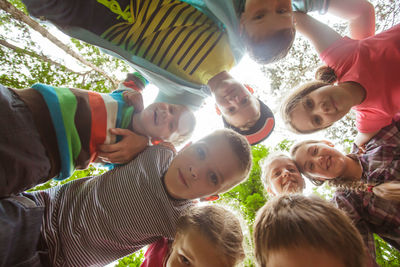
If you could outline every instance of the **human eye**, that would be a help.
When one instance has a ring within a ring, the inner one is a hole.
[[[277,171],[273,173],[273,178],[278,178],[280,176],[281,172],[282,171]]]
[[[256,14],[253,18],[254,20],[258,20],[262,19],[265,15],[264,13],[260,13]]]
[[[196,152],[200,159],[203,159],[201,160],[205,159],[206,155],[204,149],[200,147],[197,147],[196,150]]]
[[[211,174],[210,172],[210,181],[215,185],[219,184],[218,183],[218,178],[216,174],[212,172]]]
[[[289,168],[289,170],[292,174],[293,173],[297,171],[293,168]]]
[[[185,256],[181,255],[180,254],[180,258],[179,256],[181,262],[184,264],[188,266],[190,266],[190,262]]]
[[[278,14],[283,14],[288,12],[288,9],[286,8],[279,8],[277,11]]]
[[[314,105],[313,101],[311,100],[313,99],[307,98],[306,97],[305,104],[308,109],[312,109]]]
[[[249,98],[247,97],[246,97],[241,100],[241,104],[244,105],[248,103]]]
[[[322,124],[322,120],[320,116],[314,116],[313,119],[314,125],[320,126]]]
[[[231,107],[227,110],[231,113],[234,113],[235,111],[235,107]]]
[[[312,151],[312,156],[316,156],[318,152],[318,148],[316,147],[314,147]]]

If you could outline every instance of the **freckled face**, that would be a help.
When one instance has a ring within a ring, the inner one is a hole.
[[[267,176],[263,179],[269,179],[268,185],[275,196],[284,193],[300,193],[303,191],[305,184],[304,180],[301,175],[294,162],[288,158],[282,157],[276,159],[272,161],[268,167],[269,169]]]
[[[306,131],[318,129],[322,129],[331,125],[340,119],[349,112],[351,105],[349,102],[349,98],[348,93],[337,86],[329,85],[318,88],[302,99],[293,110],[291,114],[291,119],[294,126],[301,131]]]
[[[207,138],[199,141],[181,151],[173,160],[165,176],[165,185],[168,192],[172,197],[179,199],[194,199],[209,196],[226,190],[243,179],[243,172],[240,170],[238,158],[231,148],[227,140],[218,136],[219,137]]]
[[[189,266],[194,267],[201,267],[218,266],[225,267],[229,266],[216,248],[213,242],[206,238],[207,237],[194,227],[187,229],[184,233],[178,234],[174,242],[172,247],[172,251],[166,263],[166,267],[185,267]]]
[[[294,156],[295,161],[299,167],[301,172],[305,173],[323,180],[331,179],[336,178],[343,175],[347,167],[345,159],[346,156],[341,153],[337,150],[330,146],[324,143],[321,142],[308,144],[303,145],[299,148]]]

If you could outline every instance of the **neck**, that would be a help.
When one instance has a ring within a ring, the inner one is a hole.
[[[353,82],[344,82],[339,84],[343,89],[349,92],[350,99],[351,101],[351,105],[353,106],[361,104],[364,100],[366,95],[366,91],[365,90],[359,83]]]
[[[218,90],[220,86],[220,83],[225,80],[228,79],[232,78],[232,76],[228,73],[229,72],[223,71],[213,77],[208,81],[208,86],[209,86],[212,93],[215,94]]]
[[[354,160],[351,158],[347,156],[346,155],[345,160],[346,168],[344,174],[343,172],[343,177],[344,177],[350,180],[360,180],[362,176],[363,169],[358,160]]]
[[[129,128],[134,132],[141,135],[146,136],[148,136],[147,135],[143,127],[141,118],[140,114],[142,113],[134,113],[132,117],[131,126]]]

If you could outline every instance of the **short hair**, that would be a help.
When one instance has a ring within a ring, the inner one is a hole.
[[[272,63],[281,59],[285,57],[288,53],[294,41],[296,31],[294,27],[284,29],[280,30],[270,35],[266,36],[260,40],[255,40],[250,37],[246,32],[243,33],[243,37],[245,41],[249,56],[259,64],[267,64]]]
[[[348,267],[355,267],[364,266],[365,260],[365,251],[362,239],[359,233],[346,214],[337,208],[332,204],[316,196],[308,197],[298,194],[293,195],[283,195],[274,198],[258,211],[254,226],[255,255],[257,263],[262,267],[266,266],[268,259],[268,254],[279,249],[286,249],[303,247],[307,246],[318,250],[322,250],[338,258]]]
[[[209,139],[221,137],[227,140],[231,148],[236,155],[238,160],[240,170],[243,172],[243,179],[247,178],[252,166],[252,156],[251,149],[250,145],[245,137],[239,134],[232,130],[228,129],[221,129],[217,130],[203,138],[201,140],[205,141]]]
[[[186,109],[186,111],[190,117],[189,121],[193,122],[191,123],[189,131],[186,134],[182,135],[178,135],[175,139],[171,140],[169,140],[173,145],[178,146],[179,146],[188,141],[191,137],[194,131],[196,124],[196,118],[194,114],[190,109],[183,105]]]
[[[289,129],[294,132],[299,134],[303,134],[312,133],[331,126],[329,125],[323,128],[306,130],[300,130],[293,124],[292,117],[292,113],[295,108],[303,99],[305,97],[312,92],[324,86],[330,85],[328,83],[319,81],[315,81],[304,84],[293,91],[284,101],[281,106],[281,114],[282,118],[287,126],[289,126]]]
[[[283,158],[287,159],[292,160],[288,155],[282,152],[271,152],[267,157],[260,160],[260,163],[262,179],[261,179],[265,186],[266,187],[269,185],[270,181],[270,177],[267,177],[268,174],[270,169],[269,168],[270,164],[275,160],[279,158]]]
[[[203,206],[195,206],[187,210],[178,220],[176,236],[183,234],[189,228],[194,227],[213,243],[225,257],[230,266],[234,266],[239,263],[244,259],[245,255],[243,244],[243,235],[241,225],[239,220],[233,213],[222,207],[217,205],[207,205]]]

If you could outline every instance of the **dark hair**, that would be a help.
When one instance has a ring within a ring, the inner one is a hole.
[[[260,64],[265,64],[272,63],[281,59],[285,57],[289,51],[293,43],[296,31],[294,27],[290,27],[292,28],[283,29],[276,32],[271,35],[266,36],[260,40],[255,40],[250,37],[246,32],[243,33],[243,37],[245,41],[249,55],[255,61]]]
[[[221,206],[215,205],[207,205],[205,206],[195,206],[187,210],[179,219],[177,225],[177,230],[176,237],[180,234],[184,234],[185,230],[194,227],[215,245],[226,258],[230,266],[234,266],[243,260],[245,255],[243,245],[243,235],[239,219],[231,212]]]
[[[365,260],[365,252],[361,236],[349,218],[345,213],[337,208],[332,204],[318,197],[308,197],[297,194],[293,195],[284,195],[276,197],[268,201],[266,205],[259,210],[254,225],[255,256],[258,263],[261,267],[265,267],[268,262],[269,254],[280,249],[301,248],[311,248],[324,251],[329,254],[338,258],[348,267],[355,267],[364,266]]]
[[[335,83],[337,81],[337,77],[334,70],[331,68],[327,66],[322,66],[318,68],[315,74],[315,79],[318,81],[320,81],[331,84]]]

